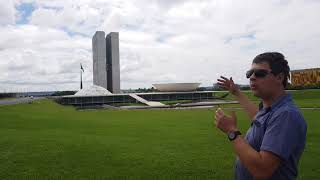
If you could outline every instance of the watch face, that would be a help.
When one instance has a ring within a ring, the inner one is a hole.
[[[233,132],[229,133],[229,137],[230,139],[234,139],[235,138],[235,134],[236,133]]]

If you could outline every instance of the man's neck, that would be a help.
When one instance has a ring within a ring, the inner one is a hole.
[[[263,106],[264,108],[271,107],[272,104],[281,97],[285,95],[285,91],[283,90],[279,91],[276,91],[278,92],[272,95],[267,98],[263,98]]]

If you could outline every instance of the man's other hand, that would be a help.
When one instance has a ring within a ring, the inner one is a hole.
[[[215,124],[217,128],[218,128],[225,133],[228,133],[232,131],[236,131],[238,130],[237,125],[237,120],[236,115],[234,111],[232,111],[232,115],[230,116],[225,115],[224,111],[220,108],[218,108],[215,114]]]

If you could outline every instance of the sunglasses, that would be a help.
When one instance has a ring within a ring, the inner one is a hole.
[[[271,73],[273,72],[271,71],[270,71],[263,69],[252,69],[246,72],[246,77],[249,79],[254,73],[255,77],[260,78],[262,78],[266,76]]]

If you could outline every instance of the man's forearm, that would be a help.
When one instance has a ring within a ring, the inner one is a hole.
[[[264,162],[263,158],[259,152],[258,152],[254,149],[240,136],[239,136],[234,140],[232,142],[234,149],[240,160],[252,175],[255,179],[263,179],[269,176],[269,175],[273,173],[271,171],[270,173],[268,168],[264,167]]]
[[[255,118],[256,113],[257,115],[258,110],[258,106],[251,101],[249,99],[246,95],[239,90],[240,91],[235,92],[236,99],[237,99],[243,108],[244,108],[248,115],[251,121],[253,121]]]

